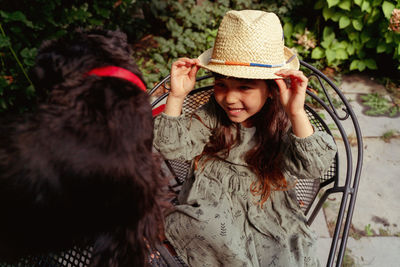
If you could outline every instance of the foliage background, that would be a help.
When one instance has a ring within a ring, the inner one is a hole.
[[[127,33],[129,40],[135,48],[134,57],[141,68],[149,88],[168,73],[171,61],[181,56],[196,57],[203,51],[211,47],[217,32],[217,27],[225,12],[231,9],[259,9],[277,13],[284,26],[286,44],[296,50],[300,57],[322,69],[329,69],[341,72],[356,71],[373,71],[373,75],[386,77],[399,85],[400,73],[400,2],[395,0],[285,0],[281,1],[261,0],[152,0],[93,0],[89,1],[59,0],[0,0],[0,112],[23,112],[34,108],[36,100],[34,87],[29,78],[29,70],[33,66],[38,47],[42,41],[59,37],[68,34],[78,27],[85,28],[100,26],[110,29],[118,28]]]

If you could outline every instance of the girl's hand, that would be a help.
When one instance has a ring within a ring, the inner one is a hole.
[[[194,88],[196,80],[196,74],[199,69],[198,65],[200,61],[198,59],[180,58],[172,64],[171,71],[171,87],[170,96],[175,98],[184,99],[190,91]]]
[[[295,135],[301,138],[304,138],[313,134],[313,128],[304,109],[304,107],[306,92],[308,82],[308,78],[301,71],[293,70],[288,70],[284,69],[279,71],[275,74],[282,77],[283,79],[278,79],[275,80],[279,88],[280,96],[280,101],[285,110],[288,115],[292,125],[292,130]],[[290,79],[290,87],[288,88],[284,80],[285,79]]]
[[[275,74],[282,77],[283,79],[278,79],[275,80],[279,88],[280,94],[280,101],[289,117],[294,116],[300,113],[304,113],[304,105],[308,80],[308,78],[304,75],[302,71],[294,70],[290,70],[284,69],[279,71]],[[290,87],[288,88],[284,79],[290,79]]]
[[[164,111],[165,114],[176,117],[180,115],[182,111],[183,102],[185,98],[194,87],[196,80],[196,75],[199,68],[199,59],[180,58],[172,64],[171,71],[171,90],[167,99],[166,104]]]

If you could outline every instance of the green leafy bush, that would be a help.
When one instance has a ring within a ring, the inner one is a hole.
[[[400,2],[396,1],[382,0],[318,0],[314,6],[318,10],[322,11],[322,15],[324,22],[321,36],[319,36],[320,42],[312,51],[311,56],[312,59],[324,59],[329,66],[336,66],[347,64],[348,70],[356,70],[363,71],[366,69],[377,70],[377,60],[384,54],[392,56],[394,65],[395,63],[400,70],[400,29],[392,26],[399,23],[400,13],[397,22],[391,19],[396,8],[400,8]]]
[[[39,46],[43,40],[56,38],[68,34],[78,27],[87,28],[99,26],[109,29],[119,28],[128,34],[128,39],[134,46],[136,52],[134,56],[142,71],[149,88],[168,74],[171,62],[179,57],[196,57],[211,46],[217,33],[217,28],[225,12],[231,9],[258,9],[277,13],[284,25],[285,40],[287,45],[297,50],[300,58],[310,61],[321,69],[327,66],[338,69],[362,71],[368,69],[377,69],[381,56],[390,57],[394,63],[388,67],[395,69],[400,65],[400,19],[399,2],[392,0],[287,0],[280,1],[264,0],[106,0],[80,1],[46,0],[29,0],[10,1],[0,7],[0,111],[19,112],[32,109],[35,103],[35,89],[29,79],[29,70],[32,66]]]
[[[141,37],[142,33],[148,30],[148,25],[142,15],[137,13],[138,8],[148,1],[116,0],[96,0],[88,2],[83,1],[39,0],[33,1],[22,0],[18,1],[8,1],[6,5],[1,5],[0,12],[0,111],[20,112],[31,109],[34,105],[35,90],[29,78],[29,69],[33,66],[39,45],[45,40],[52,39],[68,34],[78,27],[89,28],[100,26],[111,29],[120,28],[127,33],[133,41]]]

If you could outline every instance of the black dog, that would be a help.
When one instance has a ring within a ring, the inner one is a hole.
[[[149,247],[155,244],[162,229],[163,188],[166,182],[160,173],[160,167],[152,153],[152,116],[148,97],[143,88],[141,74],[131,58],[131,52],[124,34],[116,31],[93,30],[89,32],[76,32],[74,37],[44,43],[40,49],[32,75],[37,94],[44,97],[36,112],[12,123],[2,122],[0,128],[0,260],[12,260],[20,256],[64,249],[77,244],[93,244],[93,266],[144,266]],[[132,72],[136,82],[114,77],[90,74],[91,70],[107,66],[123,67],[127,73]]]

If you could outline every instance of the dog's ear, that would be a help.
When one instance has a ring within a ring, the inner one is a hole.
[[[89,50],[86,44],[82,42],[71,43],[66,37],[65,39],[53,41],[44,42],[40,49],[34,66],[31,70],[30,76],[37,92],[38,96],[42,97],[59,85],[67,81],[75,81],[74,73],[76,75],[82,67],[81,65],[85,65],[90,63],[90,56],[88,56]]]
[[[50,41],[46,41],[40,46],[36,62],[35,67],[31,69],[31,78],[39,97],[46,96],[48,92],[60,85],[64,88],[73,88],[79,86],[83,79],[85,73],[94,68],[110,65],[119,66],[128,69],[136,74],[140,74],[140,71],[135,71],[137,68],[131,57],[132,51],[127,41],[126,35],[119,31],[110,31],[99,29],[95,29],[87,32],[78,30],[73,33],[72,36],[66,36],[57,40]]]

